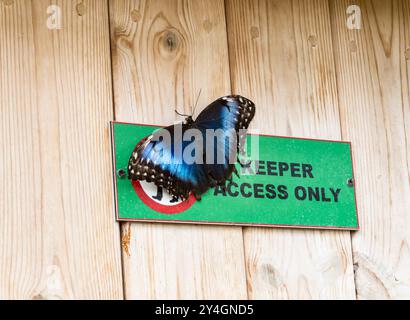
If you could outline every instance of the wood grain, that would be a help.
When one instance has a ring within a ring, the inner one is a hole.
[[[181,112],[189,113],[198,93],[202,89],[197,112],[218,97],[230,93],[229,66],[223,0],[203,1],[123,1],[117,0],[110,2],[110,12],[116,120],[124,121],[166,125],[182,119],[175,116],[174,108],[178,108]],[[123,254],[125,295],[127,299],[151,298],[214,299],[242,299],[247,297],[244,264],[242,231],[240,227],[228,227],[127,223],[123,225],[122,232],[125,237],[131,232],[129,250],[130,255]]]
[[[336,64],[343,137],[352,141],[355,161],[358,199],[362,230],[353,237],[353,250],[357,294],[360,299],[410,298],[410,185],[409,161],[410,157],[410,106],[409,102],[410,64],[410,1],[358,1],[362,15],[362,30],[350,30],[346,28],[346,11],[349,1],[331,1],[332,26],[335,49]]]
[[[0,3],[0,109],[1,133],[0,178],[1,182],[0,207],[0,299],[16,299],[122,298],[122,287],[119,228],[113,217],[112,185],[108,125],[113,113],[110,64],[108,9],[106,0],[83,1],[83,10],[80,16],[76,10],[77,1],[56,1],[62,12],[62,30],[50,30],[46,28],[48,0],[35,1],[15,0]]]
[[[0,0],[0,227],[0,299],[21,299],[166,298],[258,299],[323,298],[374,299],[410,299],[410,14],[410,0],[358,0],[362,15],[362,29],[350,30],[346,27],[348,0],[225,0],[200,1],[176,0],[72,0]],[[271,229],[229,227],[126,223],[120,228],[114,220],[108,121],[115,115],[117,120],[167,125],[179,119],[173,109],[188,113],[201,88],[202,92],[197,112],[215,98],[232,92],[243,94],[255,101],[258,109],[251,128],[262,133],[351,140],[353,147],[361,231],[353,233],[352,245],[348,232]],[[62,30],[47,29],[47,7],[52,4],[59,5],[62,13]],[[124,250],[121,263],[121,237],[125,242],[130,239],[128,253]],[[113,66],[111,72],[110,41]]]
[[[227,17],[232,86],[233,92],[242,94],[254,100],[257,107],[256,115],[251,127],[262,133],[291,136],[316,137],[334,139],[341,139],[339,113],[331,37],[329,8],[327,1],[268,1],[227,0]],[[268,298],[281,299],[328,299],[355,298],[350,232],[288,230],[253,228],[244,228],[244,235],[248,296],[252,299],[264,299]]]

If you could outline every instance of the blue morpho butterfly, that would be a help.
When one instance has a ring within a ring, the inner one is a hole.
[[[179,114],[186,117],[182,125],[182,136],[188,129],[197,129],[202,139],[202,146],[207,146],[210,139],[206,132],[210,130],[218,130],[225,133],[225,139],[215,141],[212,136],[213,147],[213,156],[207,157],[206,151],[204,147],[202,154],[203,159],[202,163],[183,161],[184,150],[191,143],[197,143],[193,141],[184,141],[181,136],[174,135],[177,130],[175,125],[168,126],[141,140],[134,149],[128,163],[128,178],[132,180],[144,180],[148,182],[152,182],[157,186],[158,192],[154,199],[162,200],[162,190],[166,189],[172,197],[171,202],[176,202],[180,199],[186,201],[191,193],[197,200],[201,200],[201,195],[211,187],[220,186],[224,187],[226,182],[232,180],[232,172],[238,174],[232,159],[239,160],[238,155],[242,153],[246,136],[246,131],[255,113],[255,104],[248,99],[238,95],[231,95],[219,98],[204,109],[194,121],[192,116]],[[167,142],[159,137],[166,132],[162,130],[166,130],[171,139]],[[221,162],[217,158],[219,152],[225,152]],[[176,151],[176,143],[180,143],[180,151]]]

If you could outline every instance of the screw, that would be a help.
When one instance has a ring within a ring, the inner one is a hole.
[[[347,185],[350,187],[353,187],[354,185],[354,179],[353,178],[349,178],[347,181]]]
[[[120,179],[124,179],[126,176],[126,171],[123,169],[119,169],[117,172],[117,174]]]

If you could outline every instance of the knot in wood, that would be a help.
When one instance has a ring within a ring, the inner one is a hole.
[[[138,10],[134,9],[131,12],[131,18],[133,22],[138,22],[141,18],[141,14]]]
[[[318,40],[316,36],[314,35],[310,35],[308,38],[308,42],[311,46],[312,48],[316,48],[318,44]]]
[[[168,31],[164,34],[163,41],[163,45],[167,50],[171,52],[175,51],[178,47],[178,39],[177,35],[173,32],[172,31]]]
[[[83,16],[85,13],[85,5],[81,2],[77,4],[75,8],[76,8],[77,15],[79,16]]]

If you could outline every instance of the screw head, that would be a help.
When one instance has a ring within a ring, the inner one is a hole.
[[[120,179],[124,179],[126,176],[126,171],[124,169],[121,169],[117,170],[117,175]]]

